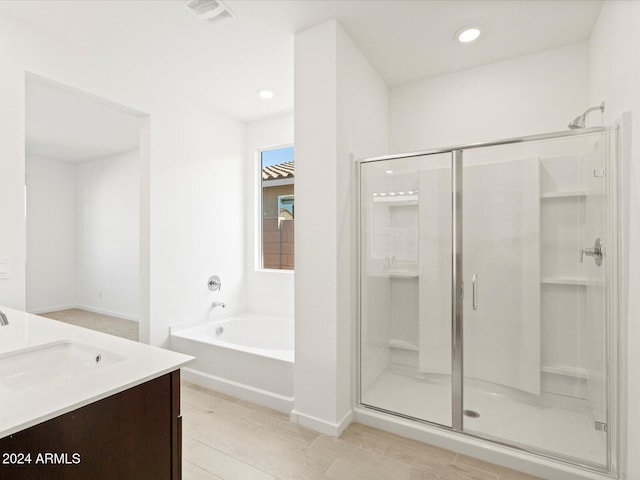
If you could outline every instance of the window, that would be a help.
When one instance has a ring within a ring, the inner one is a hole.
[[[261,250],[261,266],[265,269],[294,270],[294,226],[295,208],[294,185],[295,168],[294,157],[294,146],[265,150],[261,152]]]

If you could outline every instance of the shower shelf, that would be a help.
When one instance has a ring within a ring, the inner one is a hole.
[[[566,285],[587,286],[587,279],[579,277],[541,277],[541,283],[544,284]]]
[[[411,351],[419,351],[419,350],[418,346],[404,340],[392,339],[388,341],[388,346],[394,348]]]
[[[402,196],[396,196],[374,197],[373,200],[374,203],[381,203],[387,206],[418,206],[418,195],[404,195]]]
[[[579,367],[570,366],[564,365],[553,365],[551,366],[542,366],[540,370],[544,373],[548,373],[552,374],[584,379],[588,379],[589,377],[587,369]]]
[[[419,274],[418,273],[404,272],[390,272],[386,275],[390,278],[418,278]]]
[[[400,279],[411,278],[419,278],[419,274],[410,272],[382,272],[378,273],[373,273],[368,275],[370,277],[398,278]]]
[[[587,192],[584,190],[577,190],[573,191],[556,191],[544,192],[540,194],[540,198],[543,199],[566,198],[577,197],[583,197],[587,195]]]
[[[567,277],[543,277],[540,282],[544,284],[557,285],[564,285],[587,286],[596,286],[600,287],[605,286],[604,280],[589,279],[585,278]]]

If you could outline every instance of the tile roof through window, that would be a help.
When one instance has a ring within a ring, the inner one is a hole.
[[[265,167],[262,170],[262,179],[266,181],[269,180],[292,178],[295,176],[295,161],[285,162],[286,163],[277,164]]]

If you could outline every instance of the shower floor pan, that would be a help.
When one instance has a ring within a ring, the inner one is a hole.
[[[589,412],[553,406],[537,405],[488,390],[489,386],[475,385],[464,390],[464,408],[479,413],[478,418],[464,417],[464,428],[467,432],[499,439],[506,443],[528,446],[596,464],[606,464],[606,433],[595,429],[593,418]],[[448,382],[430,380],[418,375],[410,375],[405,372],[387,371],[382,374],[362,393],[362,403],[375,407],[447,426],[451,426],[451,388]]]

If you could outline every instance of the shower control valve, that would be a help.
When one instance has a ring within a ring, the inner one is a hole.
[[[597,238],[595,241],[593,248],[589,248],[581,249],[580,254],[580,263],[583,263],[584,259],[584,255],[590,256],[594,257],[595,262],[597,266],[601,266],[602,262],[603,254],[603,245],[601,239]]]
[[[209,290],[214,291],[220,291],[221,289],[221,281],[219,276],[215,275],[213,275],[208,279],[208,283],[207,283]]]

